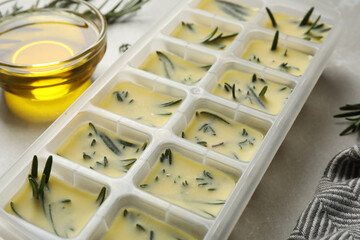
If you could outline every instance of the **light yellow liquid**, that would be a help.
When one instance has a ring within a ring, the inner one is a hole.
[[[166,52],[161,52],[163,55],[160,55],[156,53],[151,54],[148,58],[140,67],[141,69],[155,74],[172,80],[178,82],[188,85],[194,84],[200,81],[207,71],[209,67],[208,65],[200,65],[196,63],[188,61],[176,56]],[[167,57],[160,57],[165,55]]]
[[[0,86],[4,88],[6,100],[10,109],[17,115],[27,120],[37,122],[44,122],[53,120],[58,116],[91,84],[90,77],[96,65],[103,55],[105,50],[102,45],[97,46],[97,53],[89,59],[85,58],[77,61],[65,63],[60,62],[74,57],[95,43],[98,35],[98,29],[91,23],[72,13],[60,10],[38,10],[31,12],[17,15],[10,20],[3,22],[0,26],[0,63],[5,64],[28,66],[28,68],[18,69],[5,67],[0,69]]]
[[[101,128],[95,126],[97,133],[88,123],[78,128],[59,149],[57,154],[77,163],[111,177],[119,177],[124,175],[132,166],[143,151],[143,143],[135,142],[122,137],[117,136]],[[104,138],[109,139],[114,146],[111,148],[106,144]]]
[[[246,73],[233,70],[229,70],[221,77],[221,81],[219,83],[213,91],[213,93],[224,98],[231,100],[273,115],[279,114],[279,113],[283,107],[292,91],[290,87],[263,79],[255,75]],[[259,96],[262,90],[267,87],[265,95]],[[231,89],[235,86],[235,90]]]
[[[266,23],[265,27],[270,29],[279,30],[279,32],[283,33],[300,38],[308,40],[312,42],[321,43],[325,38],[328,34],[330,29],[328,25],[322,25],[321,27],[313,29],[307,35],[306,33],[313,23],[311,22],[304,26],[299,26],[300,22],[301,22],[302,18],[292,17],[284,14],[276,13],[273,15],[277,24],[276,28],[273,27],[271,20]]]
[[[53,177],[51,177],[47,185],[44,189],[44,205],[40,199],[34,198],[30,184],[26,182],[24,187],[19,191],[11,201],[18,214],[20,214],[23,219],[45,230],[61,237],[68,238],[76,236],[83,228],[98,208],[96,201],[97,196],[74,188],[64,183]],[[16,216],[9,203],[5,208],[5,211]],[[69,203],[63,200],[71,200]]]
[[[135,120],[142,123],[155,127],[161,126],[165,124],[181,103],[181,99],[179,99],[159,94],[129,82],[122,82],[117,85],[110,93],[98,106],[115,113]],[[162,105],[168,103],[178,100],[178,103],[167,106]],[[118,98],[118,94],[120,94],[121,99]]]
[[[249,45],[241,57],[241,58],[272,68],[297,76],[301,76],[306,70],[313,56],[309,54],[295,50],[291,49],[287,49],[277,46],[277,49],[273,51],[271,50],[272,42],[268,42],[257,40],[253,40]]]
[[[122,210],[110,229],[107,233],[102,239],[103,240],[133,239],[142,240],[150,240],[148,239],[159,240],[179,239],[186,240],[195,240],[196,238],[174,227],[162,222],[142,213],[135,209],[131,208]]]
[[[192,23],[188,23],[182,22],[174,31],[171,36],[190,42],[204,45],[217,50],[223,50],[227,48],[235,38],[237,36],[232,36],[235,33],[223,32],[217,28],[213,28],[213,29],[205,27]],[[210,39],[210,41],[205,41],[215,30],[216,30],[215,34]],[[211,40],[215,39],[221,34],[222,38],[217,39],[219,40],[211,41]],[[233,37],[225,37],[227,36],[231,36]]]
[[[176,152],[172,151],[171,156],[171,162],[169,159],[161,160],[161,157],[153,168],[151,172],[140,186],[140,188],[170,202],[178,205],[208,218],[215,218],[225,203],[235,185],[235,180],[231,177],[220,171],[213,168],[195,162],[188,159]]]
[[[207,111],[198,111],[193,118],[184,132],[184,138],[201,145],[209,148],[214,151],[216,151],[233,158],[243,161],[250,161],[260,145],[264,137],[263,133],[251,127],[234,121],[215,113]],[[222,120],[209,114],[215,114],[224,120]]]
[[[237,3],[236,1],[214,0],[203,0],[197,7],[206,11],[214,13],[220,15],[233,18],[242,21],[248,21],[252,19],[259,9],[254,7],[252,7]]]

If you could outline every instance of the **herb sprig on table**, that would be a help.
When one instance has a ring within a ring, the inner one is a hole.
[[[360,103],[358,104],[346,104],[346,105],[339,108],[341,111],[345,111],[345,113],[334,115],[335,118],[346,118],[344,119],[350,122],[350,123],[351,124],[340,133],[340,136],[343,136],[351,133],[360,132]]]

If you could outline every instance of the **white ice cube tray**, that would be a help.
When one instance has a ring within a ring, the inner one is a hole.
[[[334,49],[341,32],[342,22],[339,12],[315,1],[300,1],[294,0],[278,1],[244,0],[232,1],[260,8],[251,21],[244,22],[213,14],[196,8],[200,0],[182,1],[120,58],[55,122],[29,148],[0,180],[0,206],[3,208],[27,182],[27,176],[30,170],[33,155],[38,155],[41,169],[49,155],[54,155],[54,161],[52,175],[75,187],[96,194],[104,184],[109,189],[107,198],[85,227],[74,239],[99,239],[109,229],[123,207],[134,207],[158,219],[176,227],[201,239],[227,239],[271,161],[326,65]],[[138,187],[149,173],[162,152],[169,147],[192,160],[218,169],[234,177],[237,181],[236,185],[216,219],[209,219],[161,199],[142,190]],[[316,7],[311,20],[321,14],[321,21],[333,28],[322,43],[314,43],[280,33],[279,45],[314,55],[303,76],[295,76],[239,58],[250,42],[255,39],[272,41],[275,31],[263,27],[269,18],[265,10],[266,5],[274,12],[281,12],[293,16],[302,17],[312,5]],[[119,178],[111,178],[56,155],[57,150],[79,126],[89,121],[118,135],[142,142],[148,141],[149,145],[127,174]],[[266,135],[251,162],[242,162],[181,138],[181,133],[188,125],[195,113],[199,109],[209,110],[259,130]],[[129,81],[155,92],[183,99],[182,103],[166,124],[160,127],[151,127],[100,108],[96,106],[111,90],[116,84],[123,81]],[[294,89],[279,115],[271,115],[212,94],[223,73],[230,68],[256,74],[269,80],[289,86]],[[213,64],[201,81],[193,85],[184,85],[139,69],[139,67],[149,55],[156,51],[165,51],[204,65]],[[239,33],[229,47],[221,51],[210,49],[205,46],[184,41],[169,35],[182,21],[198,23],[212,28],[218,27],[224,31]],[[50,233],[7,213],[0,209],[0,236],[6,238],[15,237],[26,239],[62,239]]]

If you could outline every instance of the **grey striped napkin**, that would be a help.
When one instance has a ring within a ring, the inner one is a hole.
[[[298,220],[297,224],[288,240],[308,240],[312,239],[327,240],[353,240],[360,239],[360,153],[359,146],[352,147],[341,152],[334,157],[328,165],[316,191],[314,198],[304,211]]]

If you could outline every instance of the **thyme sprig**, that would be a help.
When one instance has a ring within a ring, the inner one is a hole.
[[[347,111],[344,113],[339,114],[332,116],[335,118],[346,118],[344,119],[350,122],[350,125],[343,130],[339,135],[342,136],[352,133],[359,132],[360,130],[360,104],[347,104],[339,108],[342,111]]]

